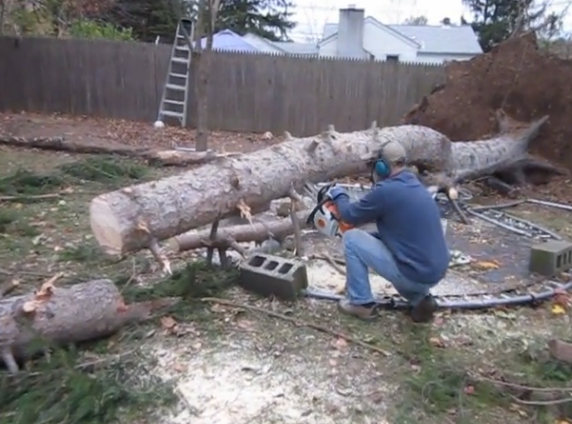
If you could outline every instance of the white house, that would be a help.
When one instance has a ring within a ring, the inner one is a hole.
[[[318,56],[339,57],[438,64],[451,60],[467,60],[482,53],[476,34],[470,26],[447,26],[384,25],[373,17],[365,17],[364,10],[353,7],[339,10],[339,24],[326,24],[324,29],[323,38],[318,46]]]
[[[318,44],[287,42],[274,42],[254,34],[239,35],[229,30],[224,30],[214,35],[213,47],[218,50],[223,50],[267,53],[284,55],[338,57],[391,61],[439,64],[452,60],[467,60],[482,53],[476,34],[470,26],[442,26],[386,25],[371,17],[365,17],[364,10],[350,7],[339,11],[339,24],[329,23],[325,25],[322,39]]]

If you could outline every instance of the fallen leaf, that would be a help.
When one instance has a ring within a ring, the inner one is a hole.
[[[169,330],[174,328],[177,324],[177,323],[172,317],[168,316],[163,316],[160,321],[162,328]]]
[[[432,346],[440,348],[444,348],[445,347],[445,343],[443,339],[441,337],[437,337],[431,337],[429,340],[429,342]]]
[[[552,314],[557,315],[562,315],[566,313],[566,311],[564,307],[562,305],[558,304],[553,304],[551,310]]]
[[[188,370],[188,366],[184,364],[178,363],[176,363],[173,367],[173,369],[177,372],[182,373],[187,371]]]
[[[487,270],[498,269],[500,264],[496,261],[479,261],[475,263],[475,265],[476,267]]]
[[[255,327],[255,322],[249,320],[243,319],[242,319],[237,322],[237,325],[240,329],[248,331],[253,331]]]
[[[334,347],[338,349],[340,349],[344,348],[348,346],[348,342],[343,338],[339,337],[340,338],[335,339],[333,343]]]
[[[474,394],[474,386],[468,385],[470,386],[466,386],[463,391],[464,391],[465,394],[470,395]]]
[[[329,360],[329,364],[332,368],[333,367],[337,366],[337,361],[335,359],[331,359]]]

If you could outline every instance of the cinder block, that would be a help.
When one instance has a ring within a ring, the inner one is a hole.
[[[572,266],[572,243],[567,241],[553,240],[537,244],[531,247],[529,266],[529,271],[549,277],[553,277],[561,272],[569,270]]]
[[[241,262],[240,266],[240,280],[239,284],[245,289],[256,293],[263,296],[269,296],[273,295],[280,299],[287,300],[295,300],[300,294],[300,292],[308,286],[308,281],[306,265],[302,261],[266,254],[256,254],[250,258]]]

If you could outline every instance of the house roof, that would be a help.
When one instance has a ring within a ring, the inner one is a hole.
[[[384,25],[374,18],[370,16],[364,20],[377,26],[380,25],[386,27],[419,45],[419,53],[451,54],[455,53],[478,54],[482,53],[477,37],[473,30],[470,26],[431,26],[427,25],[423,26],[405,25]],[[337,34],[338,23],[327,23],[324,27],[323,41]]]
[[[228,29],[226,29],[213,34],[213,49],[218,50],[222,50],[245,51],[253,52],[258,50],[258,48],[239,35]],[[203,48],[206,47],[207,37],[203,37],[201,40],[201,44]]]
[[[291,54],[307,55],[318,54],[318,48],[315,44],[307,43],[283,42],[270,42],[274,45],[285,52]]]

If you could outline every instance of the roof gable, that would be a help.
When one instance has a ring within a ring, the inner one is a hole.
[[[213,50],[218,50],[249,51],[250,52],[257,51],[259,50],[242,37],[230,30],[226,29],[213,34]],[[201,46],[205,49],[207,42],[207,37],[203,37],[201,40]]]
[[[364,19],[364,25],[371,25],[375,27],[380,30],[387,32],[395,37],[408,44],[415,48],[419,48],[420,46],[416,41],[395,30],[389,26],[383,24],[376,19],[370,16],[369,16]],[[324,34],[329,33],[320,41],[319,46],[320,46],[332,40],[337,37],[338,31],[338,24],[333,24],[327,23],[324,28]]]
[[[482,50],[478,42],[478,39],[471,26],[431,26],[427,25],[423,26],[405,25],[385,25],[381,23],[376,19],[368,16],[365,20],[377,26],[380,25],[400,34],[410,40],[416,43],[419,53],[447,54],[481,54]],[[322,42],[333,38],[337,33],[338,23],[327,23],[324,27]]]

